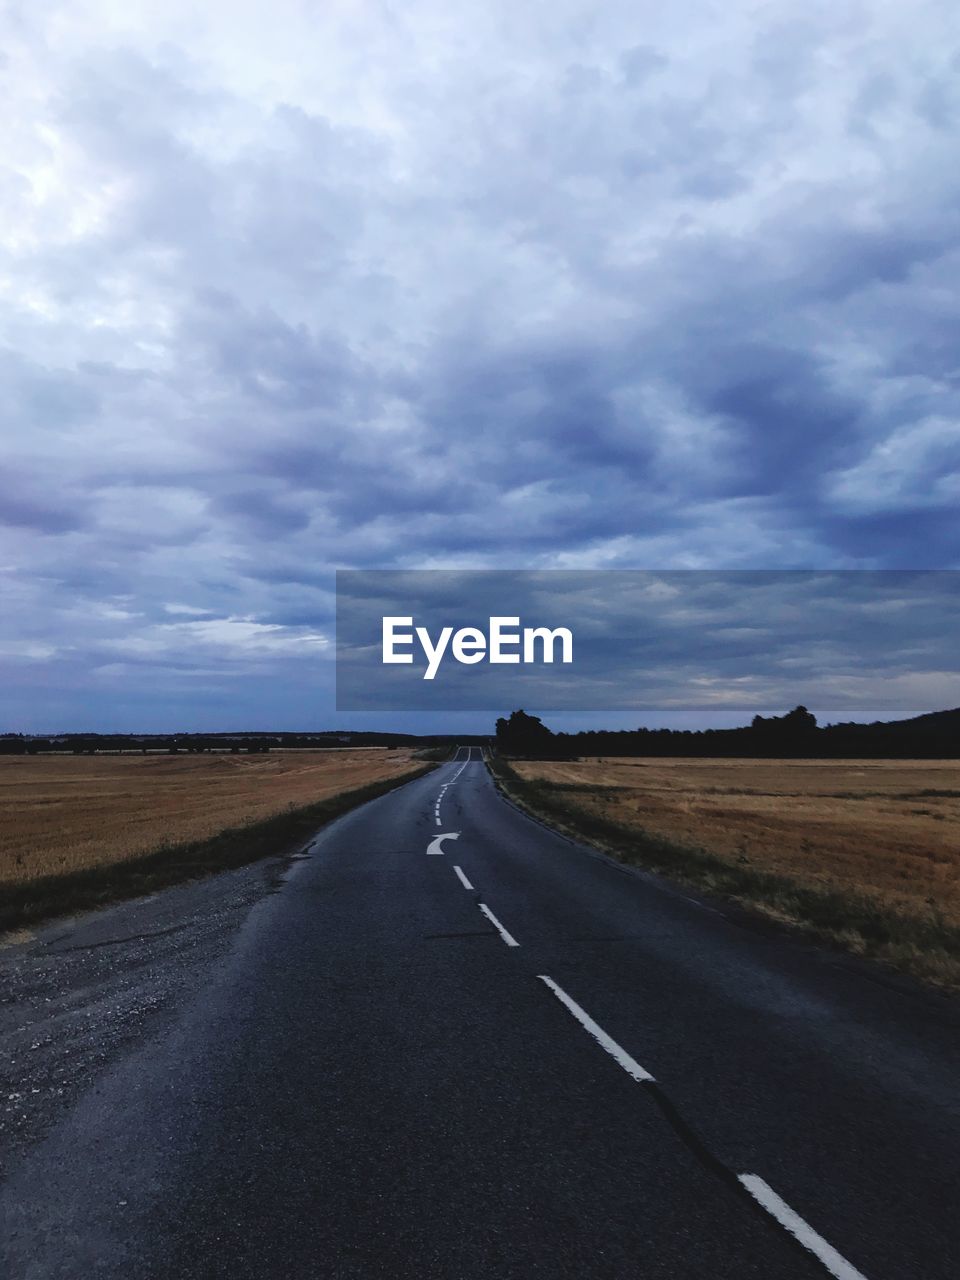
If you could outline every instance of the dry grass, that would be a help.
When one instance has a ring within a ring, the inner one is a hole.
[[[960,761],[640,759],[608,758],[566,762],[515,762],[506,783],[529,808],[626,858],[726,895],[778,919],[803,924],[857,952],[870,953],[928,979],[960,989]]]
[[[0,756],[0,894],[54,877],[64,877],[133,861],[157,850],[210,839],[226,829],[243,828],[288,811],[315,805],[354,790],[412,774],[422,768],[408,750],[362,749],[274,752],[262,755],[217,754],[162,756]]]
[[[951,922],[960,925],[960,761],[858,761],[649,759],[591,759],[573,763],[519,762],[514,767],[522,777],[581,787],[611,787],[611,791],[571,791],[566,797],[589,812],[615,822],[785,875],[809,886],[865,891],[898,908],[921,912],[933,905]]]

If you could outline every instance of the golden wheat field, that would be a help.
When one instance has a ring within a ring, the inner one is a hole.
[[[276,751],[262,755],[204,754],[200,755],[0,756],[0,886],[21,885],[41,876],[58,875],[124,861],[167,844],[200,839],[296,807],[305,806],[370,783],[403,776],[418,767],[409,750],[363,749]]]
[[[594,758],[571,763],[514,762],[520,776],[562,785],[564,803],[622,825],[785,875],[803,885],[845,889],[867,894],[900,911],[923,914],[938,911],[945,922],[960,924],[960,761],[634,759]]]

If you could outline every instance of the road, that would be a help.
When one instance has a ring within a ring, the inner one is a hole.
[[[568,841],[525,816],[500,797],[475,748],[456,760],[347,815],[325,829],[196,972],[175,1010],[119,1053],[11,1163],[0,1196],[7,1274],[15,1278],[173,1277],[396,1278],[631,1278],[953,1280],[960,1274],[960,1227],[954,1205],[960,1181],[960,1011],[957,1004],[704,902]]]

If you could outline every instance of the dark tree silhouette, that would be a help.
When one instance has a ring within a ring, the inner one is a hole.
[[[800,705],[782,717],[769,717],[755,716],[751,724],[752,729],[761,732],[786,737],[792,737],[809,733],[817,728],[817,718],[804,706]]]
[[[506,754],[515,755],[533,756],[554,755],[556,746],[555,735],[546,727],[538,717],[528,715],[522,710],[515,710],[507,719],[501,718],[496,721],[496,742],[498,750]]]

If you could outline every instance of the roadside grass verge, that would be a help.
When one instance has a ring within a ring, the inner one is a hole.
[[[336,818],[431,771],[436,766],[425,763],[407,773],[343,791],[306,806],[292,806],[268,817],[225,829],[207,838],[163,845],[135,857],[64,874],[38,877],[26,883],[5,886],[0,904],[0,934],[56,916],[85,911],[273,856],[287,852]]]
[[[960,992],[960,927],[945,920],[934,907],[927,916],[898,910],[869,895],[850,890],[804,886],[785,876],[733,858],[721,856],[702,847],[673,842],[660,836],[578,808],[573,794],[592,788],[523,778],[500,756],[490,760],[491,773],[502,792],[521,808],[568,836],[587,842],[627,864],[644,868],[697,890],[723,897],[768,919],[797,928],[809,936],[841,946],[852,953],[873,959],[942,988]]]

